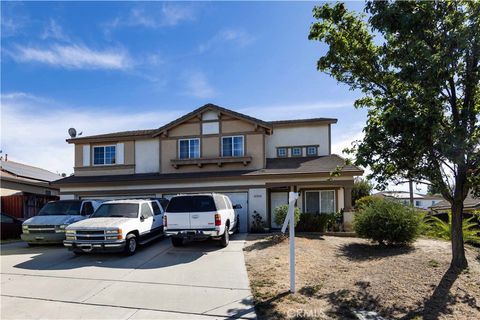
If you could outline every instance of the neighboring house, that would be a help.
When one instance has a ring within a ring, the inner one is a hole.
[[[414,193],[413,196],[414,203],[414,207],[426,210],[430,209],[430,207],[444,200],[443,197],[436,195],[423,195],[418,193]],[[408,205],[410,204],[410,193],[405,191],[384,191],[373,194],[376,196],[397,201],[403,204]]]
[[[331,154],[331,125],[337,123],[336,119],[324,118],[278,121],[265,121],[211,104],[207,104],[157,129],[121,132],[67,139],[67,143],[75,144],[75,160],[74,175],[55,182],[64,197],[85,198],[169,197],[181,193],[204,192],[217,192],[229,195],[233,203],[243,205],[239,212],[241,229],[245,232],[251,224],[253,215],[257,213],[262,216],[266,227],[279,227],[273,222],[272,213],[277,206],[287,203],[289,190],[302,193],[297,205],[305,212],[333,212],[341,210],[351,210],[351,192],[354,177],[364,174],[360,168],[349,165],[344,166],[339,177],[330,178],[330,173],[345,163],[341,157]]]
[[[0,174],[1,186],[0,190],[1,202],[1,212],[5,213],[18,218],[28,218],[36,215],[41,208],[46,202],[59,199],[59,188],[50,184],[50,182],[60,179],[61,176],[47,170],[12,161],[0,160]]]
[[[475,198],[470,194],[469,194],[464,201],[464,207],[463,212],[466,213],[470,213],[474,211],[480,210],[480,198]],[[446,200],[444,200],[440,202],[431,207],[431,209],[435,214],[446,213],[451,210],[451,204]]]

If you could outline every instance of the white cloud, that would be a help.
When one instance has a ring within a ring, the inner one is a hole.
[[[184,74],[185,83],[186,85],[186,94],[199,98],[211,98],[215,96],[216,92],[212,85],[209,82],[207,78],[203,73],[198,71],[190,72]]]
[[[163,3],[160,9],[157,5],[141,6],[137,6],[131,9],[127,15],[117,17],[111,21],[104,24],[105,32],[108,36],[112,30],[121,27],[140,27],[156,29],[156,28],[169,27],[175,26],[183,22],[195,20],[195,11],[193,6],[185,4]]]
[[[184,110],[157,112],[142,112],[135,108],[130,108],[132,112],[101,111],[100,107],[94,109],[75,106],[67,107],[63,104],[53,100],[24,93],[10,93],[1,95],[1,150],[9,155],[9,159],[41,167],[54,172],[69,174],[73,172],[73,146],[66,143],[67,133],[68,128],[74,127],[85,136],[90,135],[120,131],[156,128],[182,115]]]
[[[131,60],[127,52],[122,49],[110,49],[101,51],[92,49],[82,45],[57,45],[59,44],[44,48],[17,46],[14,50],[6,52],[17,62],[33,62],[47,64],[57,67],[72,69],[128,69],[132,64]]]
[[[212,49],[216,47],[224,45],[226,43],[231,43],[239,47],[243,47],[247,46],[253,42],[255,38],[244,30],[226,29],[219,32],[210,39],[204,43],[198,46],[198,52],[203,53]]]
[[[64,41],[68,41],[69,37],[64,33],[63,29],[54,19],[50,19],[49,23],[46,25],[41,37],[44,40],[48,39],[52,39]]]

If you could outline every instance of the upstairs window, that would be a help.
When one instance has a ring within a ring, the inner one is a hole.
[[[192,139],[183,139],[179,140],[179,159],[191,159],[200,158],[200,140],[199,138],[196,138]]]
[[[234,136],[230,137],[222,137],[222,156],[225,157],[235,157],[244,156],[244,137],[242,136]]]
[[[302,148],[300,147],[293,147],[291,151],[292,152],[292,156],[297,157],[303,156],[302,155]]]
[[[316,156],[318,155],[317,148],[316,146],[308,146],[307,149],[307,156]]]
[[[111,165],[116,163],[116,146],[100,146],[98,147],[93,147],[93,161],[94,165]]]
[[[277,148],[277,156],[280,157],[287,157],[287,148],[283,147],[279,147],[281,148]]]

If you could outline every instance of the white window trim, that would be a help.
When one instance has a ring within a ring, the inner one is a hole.
[[[317,156],[318,154],[318,147],[316,146],[307,146],[306,148],[306,152],[307,156]],[[313,148],[315,149],[315,153],[313,154],[309,154],[309,151],[308,153],[309,148]]]
[[[288,157],[288,148],[284,147],[278,147],[277,150],[277,157],[283,158]],[[285,150],[285,155],[279,155],[279,150],[281,149]]]
[[[334,189],[324,189],[320,190],[311,190],[305,191],[305,212],[309,212],[308,208],[307,197],[307,193],[317,193],[319,198],[319,212],[321,208],[321,195],[320,197],[321,192],[326,192],[330,191],[331,193],[333,190],[334,198],[334,211],[332,212],[337,212],[337,201],[336,197],[337,197],[336,193]],[[320,212],[317,214],[326,214]]]
[[[199,138],[186,138],[184,139],[179,139],[177,143],[178,151],[178,159],[183,160],[193,159],[197,159],[201,158],[201,139]],[[190,141],[192,140],[198,140],[199,150],[199,156],[198,158],[194,158],[190,157]],[[181,158],[180,153],[181,153],[180,146],[181,141],[189,141],[188,146],[188,157],[186,158]]]
[[[114,143],[114,145],[98,145],[92,146],[92,165],[95,166],[112,166],[117,165],[117,157],[116,153],[117,151],[117,147]],[[115,149],[115,163],[108,163],[110,164],[105,163],[105,155],[106,157],[105,148],[107,147],[114,147]],[[103,164],[95,164],[95,148],[104,148],[104,155]]]
[[[291,147],[291,156],[294,157],[300,157],[304,154],[302,154],[303,152],[302,147],[298,147],[294,146],[295,147]],[[300,154],[296,155],[293,151],[294,149],[298,149],[300,150]]]
[[[230,138],[232,141],[232,156],[229,157],[241,157],[245,156],[245,137],[242,135],[236,135],[234,136],[222,136],[221,139],[221,157],[224,157],[223,154],[223,147],[224,149],[223,140],[225,138]],[[235,156],[234,153],[234,141],[232,140],[237,137],[241,137],[242,139],[242,154],[238,156]],[[228,157],[228,156],[224,156],[226,157]]]

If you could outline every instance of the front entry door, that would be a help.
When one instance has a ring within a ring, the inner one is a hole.
[[[280,228],[283,226],[275,224],[275,216],[274,211],[276,207],[283,205],[288,204],[288,192],[271,192],[270,200],[271,216],[271,228]]]

